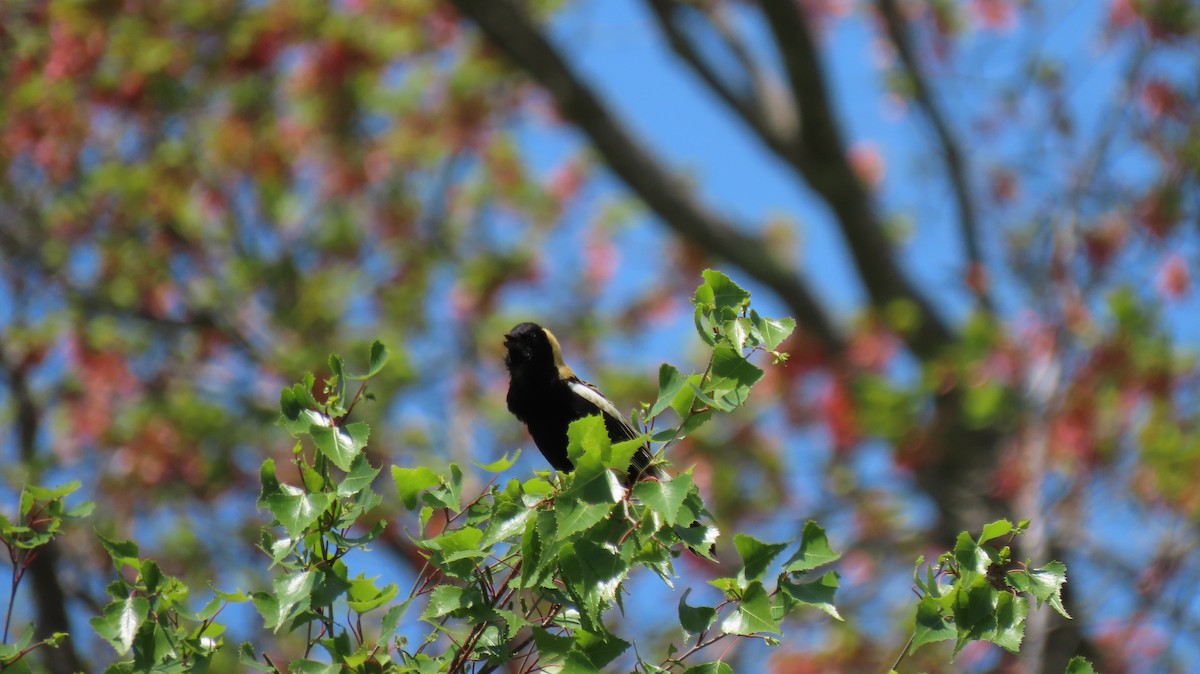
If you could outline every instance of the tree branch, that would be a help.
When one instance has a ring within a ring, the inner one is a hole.
[[[730,26],[711,11],[701,16],[702,8],[672,0],[647,0],[674,52],[732,109],[746,122],[773,151],[780,155],[786,155],[798,129],[798,113],[779,82],[756,63],[752,55]],[[736,83],[721,74],[701,50],[685,25],[689,18],[709,21],[741,70],[743,78],[750,83],[750,88],[738,92]]]
[[[805,329],[817,337],[829,352],[837,353],[843,350],[843,340],[801,276],[781,263],[762,240],[739,231],[728,221],[714,214],[698,203],[655,157],[640,145],[592,90],[562,58],[526,13],[511,0],[451,0],[454,6],[477,24],[490,41],[553,96],[561,113],[583,131],[614,172],[678,235],[737,266],[781,297],[795,314]]]
[[[801,120],[798,142],[787,157],[814,190],[834,212],[872,303],[877,309],[886,310],[900,301],[917,310],[920,323],[902,335],[910,349],[922,359],[933,358],[955,339],[954,334],[938,315],[931,304],[910,282],[893,260],[891,245],[873,210],[871,197],[850,165],[841,132],[833,112],[816,45],[801,8],[794,0],[759,0],[786,69]]]
[[[918,61],[907,27],[895,0],[877,0],[877,7],[886,27],[886,31],[898,54],[913,88],[914,98],[923,110],[938,140],[955,197],[959,215],[959,225],[968,263],[974,268],[981,270],[985,268],[978,239],[978,221],[974,199],[969,188],[966,163],[960,145],[951,130],[944,114],[936,102]],[[980,305],[990,312],[994,310],[991,298],[985,287],[981,285],[975,288],[976,298]]]

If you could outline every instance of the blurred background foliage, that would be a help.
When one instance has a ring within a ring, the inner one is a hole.
[[[786,366],[772,367],[749,409],[703,428],[670,458],[694,474],[724,531],[795,537],[806,518],[820,520],[843,551],[842,625],[813,617],[773,652],[748,644],[728,654],[738,672],[883,671],[907,639],[912,560],[948,547],[955,532],[999,517],[1034,518],[1026,556],[1069,563],[1069,626],[1038,613],[1019,659],[973,644],[953,664],[931,647],[909,664],[924,671],[1060,671],[1071,653],[1090,654],[1103,672],[1186,672],[1200,656],[1197,537],[1200,489],[1196,348],[1197,175],[1200,170],[1200,12],[1189,0],[745,1],[289,0],[9,0],[0,5],[0,419],[0,502],[14,505],[21,484],[83,479],[96,530],[129,539],[193,587],[251,588],[262,581],[255,500],[261,461],[288,456],[291,444],[275,422],[279,389],[335,352],[361,354],[378,338],[394,355],[372,388],[383,403],[354,410],[372,425],[373,462],[407,465],[490,460],[517,446],[527,450],[514,472],[541,465],[523,429],[505,412],[500,336],[517,321],[538,320],[558,333],[573,364],[624,406],[653,398],[658,361],[690,364],[690,295],[704,267],[715,264],[800,323]],[[111,655],[85,622],[101,605],[110,563],[91,531],[80,527],[40,556],[18,601],[18,618],[73,637],[36,665],[55,672],[96,671]],[[594,49],[607,29],[651,53],[727,124],[720,140],[691,125],[693,110],[613,95],[664,69],[619,73],[589,62],[624,48]],[[800,209],[720,197],[721,160],[693,149],[733,144],[755,148],[749,181],[780,180],[801,190]],[[421,564],[398,506],[372,565],[397,578],[411,578]],[[629,627],[653,633],[664,590],[647,578]],[[860,109],[886,117],[892,131],[863,140]],[[259,633],[252,613],[237,628],[269,650],[296,646]],[[870,51],[872,72],[846,73],[846,50]],[[679,126],[689,140],[641,142],[656,125]],[[715,570],[685,557],[686,572],[701,580]]]

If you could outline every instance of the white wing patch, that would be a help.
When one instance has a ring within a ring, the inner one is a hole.
[[[594,388],[579,380],[568,381],[568,385],[575,394],[597,406],[601,411],[617,420],[628,429],[634,438],[638,435],[629,425],[615,405]]]

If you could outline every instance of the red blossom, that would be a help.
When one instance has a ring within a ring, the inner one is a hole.
[[[850,164],[858,177],[865,185],[871,188],[876,188],[881,184],[886,172],[886,163],[878,148],[874,143],[867,141],[860,141],[853,144],[848,151]]]
[[[1016,25],[1017,19],[1016,9],[1010,0],[972,0],[970,7],[976,23],[986,29],[1003,32],[1011,31]]]
[[[1164,116],[1179,117],[1187,107],[1183,97],[1173,84],[1165,80],[1156,78],[1149,81],[1144,85],[1140,93],[1140,103],[1152,119],[1156,119]]]
[[[1159,291],[1166,299],[1177,300],[1187,296],[1190,291],[1190,275],[1185,257],[1178,253],[1171,253],[1163,260],[1158,269],[1156,286]]]

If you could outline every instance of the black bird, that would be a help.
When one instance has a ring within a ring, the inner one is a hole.
[[[602,415],[610,441],[616,443],[636,438],[638,435],[615,406],[594,387],[578,378],[564,361],[559,343],[550,331],[536,324],[527,322],[516,326],[505,335],[505,364],[511,377],[507,400],[508,409],[525,425],[541,453],[557,471],[568,472],[574,468],[567,455],[567,432],[570,422],[591,415]],[[661,477],[661,470],[651,465],[652,456],[644,445],[635,452],[629,468],[627,486],[646,476]]]

